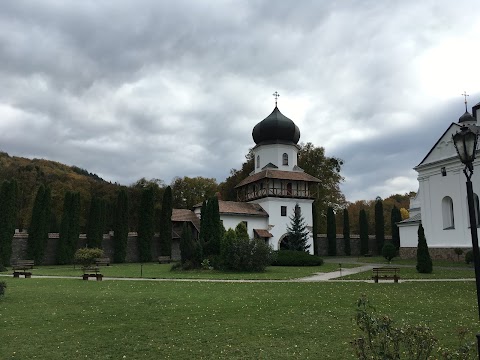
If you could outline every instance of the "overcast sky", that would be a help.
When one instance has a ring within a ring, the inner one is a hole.
[[[231,169],[240,167],[249,148],[254,145],[251,135],[252,128],[274,109],[273,91],[280,92],[279,109],[300,127],[302,141],[325,147],[327,155],[344,159],[342,190],[348,200],[371,199],[417,190],[416,172],[412,168],[420,162],[451,122],[456,122],[464,111],[462,92],[470,93],[468,108],[480,101],[480,15],[477,1],[382,1],[223,1],[219,0],[205,1],[130,1],[2,0],[0,4],[0,149],[14,156],[48,159],[83,168],[109,181],[129,185],[142,177],[163,179],[168,185],[174,176],[204,176],[223,181]]]

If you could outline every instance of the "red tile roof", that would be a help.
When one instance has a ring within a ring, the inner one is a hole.
[[[257,235],[259,237],[266,238],[270,238],[274,236],[267,230],[263,229],[254,229],[254,231]]]
[[[311,182],[315,182],[319,183],[320,181],[319,179],[304,172],[291,171],[287,171],[271,169],[266,169],[262,171],[252,175],[248,177],[239,183],[235,188],[237,188],[257,181],[266,178],[285,180],[302,181]]]
[[[249,203],[241,202],[225,201],[219,200],[219,210],[220,214],[241,215],[268,217],[268,213],[258,204]]]
[[[195,214],[193,211],[186,209],[172,209],[172,214],[171,221],[178,222],[190,222],[194,225],[197,230],[200,230],[200,220]]]

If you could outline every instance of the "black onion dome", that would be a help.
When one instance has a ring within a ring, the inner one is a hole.
[[[476,122],[476,120],[467,110],[459,119],[459,123],[468,122],[472,121],[475,122]]]
[[[283,144],[297,144],[300,138],[300,131],[293,121],[282,114],[276,106],[271,114],[255,126],[252,132],[253,139],[257,145],[266,144],[282,143]]]

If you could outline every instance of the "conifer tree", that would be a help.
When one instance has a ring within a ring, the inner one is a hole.
[[[195,255],[195,247],[190,227],[184,221],[182,228],[181,238],[180,241],[181,263],[184,264],[188,261],[192,262],[193,266]]]
[[[383,212],[383,202],[381,198],[377,197],[375,204],[375,231],[377,250],[380,254],[382,250],[385,240],[385,226]]]
[[[361,209],[359,213],[359,217],[360,247],[360,251],[361,255],[365,255],[369,253],[369,237],[368,222],[366,212],[364,209]]]
[[[152,257],[151,249],[152,241],[154,234],[154,193],[152,187],[148,187],[143,190],[141,198],[140,210],[139,214],[138,237],[138,248],[139,258],[140,262],[147,262],[151,261]]]
[[[123,189],[118,192],[116,205],[115,209],[114,228],[114,261],[117,263],[121,263],[125,262],[127,250],[128,234],[128,215],[129,211],[127,191]]]
[[[160,254],[164,256],[171,256],[172,240],[172,220],[171,222],[172,212],[173,200],[171,187],[169,185],[165,190],[163,196],[162,202],[162,206],[160,218],[160,232],[159,236],[160,248]]]
[[[391,230],[392,242],[398,253],[400,246],[400,242],[399,229],[397,225],[396,224],[401,221],[402,221],[401,213],[399,209],[395,206],[392,208],[391,215]]]
[[[318,238],[317,240],[318,233],[318,228],[317,211],[317,207],[316,202],[315,200],[312,204],[312,217],[313,223],[312,225],[313,239],[314,255],[319,255],[318,246]]]
[[[12,241],[15,231],[15,224],[17,212],[17,207],[16,203],[17,195],[17,182],[13,180],[11,181],[4,181],[0,189],[0,265],[7,266],[5,265],[10,265],[10,260],[12,252]]]
[[[203,255],[207,257],[221,254],[220,253],[221,241],[223,234],[223,228],[220,219],[218,199],[215,195],[207,201],[205,211],[202,211],[202,225],[201,232],[203,233],[202,238],[204,243],[203,248]]]
[[[205,221],[207,210],[207,202],[205,199],[202,204],[200,216],[200,226],[199,241],[202,248],[202,250],[205,245],[205,240],[204,236],[205,232],[204,231],[205,225]]]
[[[101,199],[95,196],[93,196],[91,200],[90,210],[89,215],[87,227],[87,241],[88,247],[93,248],[102,248],[102,243],[105,226],[105,202]]]
[[[344,245],[344,249],[345,255],[350,256],[351,254],[350,230],[350,229],[348,208],[346,208],[344,209],[343,210],[343,227]]]
[[[37,192],[32,212],[27,243],[27,255],[30,259],[34,260],[36,264],[41,264],[43,261],[45,251],[48,239],[48,228],[50,217],[51,195],[50,189],[41,185]]]
[[[301,213],[301,210],[298,204],[296,204],[294,210],[294,214],[290,218],[291,222],[287,229],[287,234],[286,245],[289,250],[302,251],[307,251],[310,246],[311,245],[307,244],[309,235],[305,223],[305,221]]]
[[[332,207],[328,207],[327,212],[327,231],[328,251],[328,255],[331,256],[336,256],[337,251],[336,250],[336,222],[335,215],[334,211]]]
[[[80,194],[77,192],[66,191],[64,198],[63,213],[61,222],[59,238],[57,245],[56,259],[58,264],[71,264],[74,260],[74,256],[78,243],[80,228]]]
[[[424,229],[421,222],[418,229],[418,235],[417,258],[417,263],[416,268],[419,273],[431,273],[433,270],[433,266],[424,232]]]

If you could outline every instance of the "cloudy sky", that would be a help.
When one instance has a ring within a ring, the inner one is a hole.
[[[231,168],[239,168],[249,148],[254,145],[251,135],[253,126],[271,113],[274,106],[273,91],[280,92],[279,107],[283,114],[294,120],[301,130],[301,141],[324,147],[328,156],[341,157],[344,161],[342,189],[349,201],[418,190],[414,168],[451,123],[464,113],[462,91],[469,93],[469,109],[480,100],[480,15],[477,1],[377,1],[225,1],[221,0],[129,1],[3,0],[0,4],[0,149],[16,156],[47,159],[81,167],[110,181],[128,185],[142,177],[159,178],[168,183],[176,176],[215,177],[219,183],[227,177]]]

